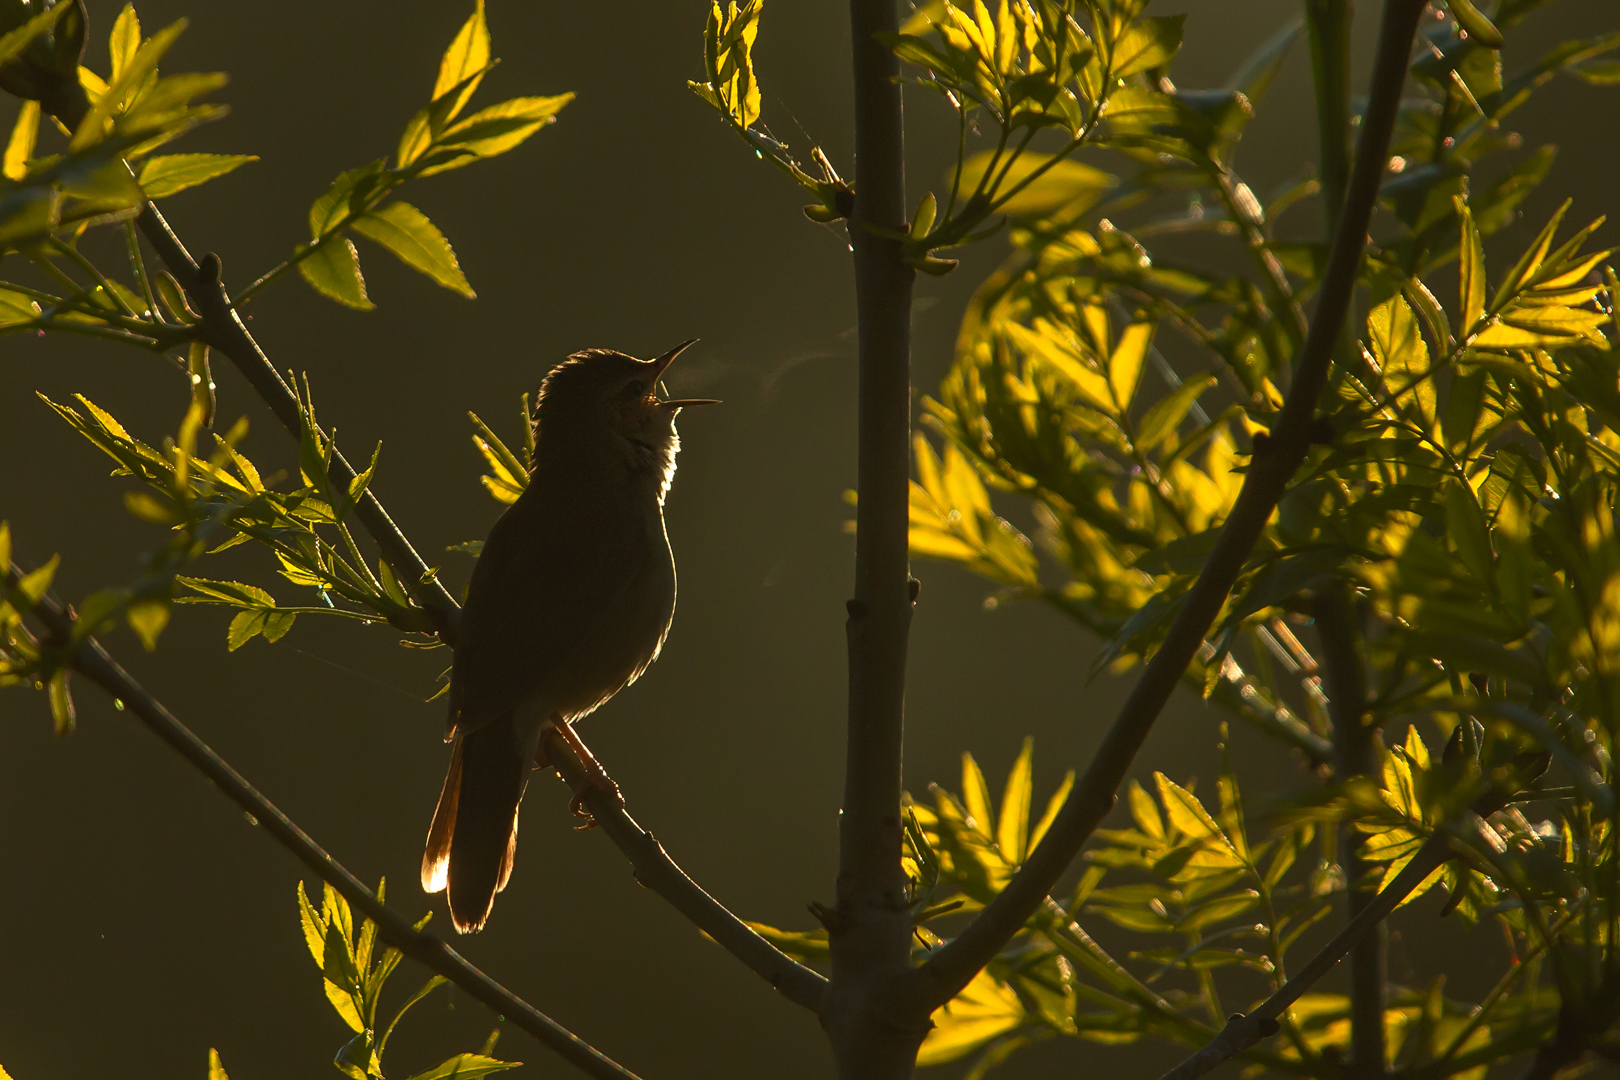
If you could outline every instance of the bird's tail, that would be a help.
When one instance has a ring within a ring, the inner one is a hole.
[[[421,869],[422,886],[429,893],[447,889],[452,922],[460,933],[480,931],[488,917],[496,894],[505,888],[510,876],[516,847],[518,806],[527,781],[529,763],[514,742],[509,724],[494,722],[458,737],[430,830]]]

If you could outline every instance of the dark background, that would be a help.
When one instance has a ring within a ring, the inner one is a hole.
[[[802,194],[748,153],[682,84],[698,74],[704,3],[496,3],[489,14],[500,65],[478,100],[575,90],[579,99],[522,149],[406,191],[450,237],[480,298],[468,303],[361,243],[375,313],[342,310],[289,277],[252,304],[252,329],[277,365],[306,372],[351,458],[384,442],[377,492],[413,540],[459,590],[471,563],[443,547],[483,536],[500,509],[479,489],[466,409],[513,435],[517,397],[569,350],[608,345],[647,355],[700,335],[668,379],[671,393],[723,396],[725,406],[682,418],[685,447],[667,518],[682,577],[679,613],[661,662],[583,728],[637,814],[695,877],[743,917],[808,929],[807,901],[831,899],[845,701],[842,621],[853,559],[842,492],[854,484],[853,308],[844,235],[801,218]],[[299,932],[293,890],[302,869],[175,757],[90,688],[81,687],[79,732],[55,739],[42,697],[17,690],[0,697],[0,1060],[17,1080],[202,1076],[207,1048],[217,1046],[235,1079],[323,1075],[347,1032],[327,1005]],[[304,618],[283,642],[225,652],[225,612],[183,607],[152,657],[121,631],[108,642],[143,682],[361,878],[389,877],[393,904],[410,916],[443,906],[418,892],[416,865],[444,764],[442,703],[425,704],[448,654],[399,649],[394,631]],[[485,934],[457,943],[476,964],[650,1080],[704,1076],[827,1077],[831,1066],[819,1029],[637,884],[604,836],[571,832],[562,786],[542,781],[529,792],[519,867]],[[147,34],[185,13],[195,19],[165,68],[230,71],[231,118],[190,136],[179,149],[256,153],[264,160],[164,206],[193,252],[217,251],[237,288],[285,256],[305,235],[307,206],[337,172],[390,152],[470,4],[150,1],[140,9]],[[957,779],[961,751],[974,751],[997,789],[1024,735],[1036,735],[1037,800],[1088,756],[1127,683],[1084,676],[1096,644],[1059,616],[1031,605],[984,610],[985,584],[956,569],[928,563],[911,647],[907,774],[912,790]],[[177,425],[186,389],[165,362],[99,342],[11,337],[0,340],[0,506],[26,559],[61,552],[66,596],[133,579],[157,531],[127,516],[105,460],[32,395],[85,393],[151,442]],[[772,0],[756,50],[767,123],[802,154],[817,140],[849,176],[848,26],[842,6]],[[1530,146],[1556,141],[1563,150],[1550,182],[1491,249],[1499,267],[1567,193],[1581,222],[1615,206],[1616,94],[1562,78],[1513,118]],[[1181,86],[1218,85],[1297,4],[1166,0],[1157,13],[1192,12],[1175,76]],[[1250,131],[1238,168],[1262,197],[1315,159],[1308,58],[1299,46]],[[1503,957],[1489,929],[1467,938],[1418,909],[1393,949],[1396,979],[1425,983],[1437,954],[1459,992],[1493,977]],[[963,301],[1004,250],[993,240],[952,277],[919,281],[915,383],[926,394],[946,369]],[[493,1018],[457,993],[440,989],[403,1027],[387,1058],[402,1077],[481,1042]],[[1211,775],[1217,714],[1188,694],[1172,705],[1140,758],[1139,774]],[[1113,1049],[1060,1039],[1015,1059],[1007,1078],[1102,1070],[1149,1077],[1179,1055],[1165,1046]],[[1507,54],[1510,71],[1558,40],[1620,25],[1613,0],[1563,0],[1522,31]],[[251,417],[247,452],[266,470],[293,467],[292,443],[219,359],[221,418]],[[935,100],[909,99],[912,198],[941,181],[955,126]],[[1288,758],[1242,730],[1236,741],[1254,788],[1302,780]],[[242,547],[202,572],[254,580],[293,600],[259,551]],[[530,1062],[523,1076],[573,1075],[521,1033],[509,1032],[497,1053]],[[94,2],[91,65],[105,73],[105,34],[117,9]],[[1365,80],[1375,5],[1357,26],[1357,79]],[[394,980],[395,1003],[425,976],[408,962]]]

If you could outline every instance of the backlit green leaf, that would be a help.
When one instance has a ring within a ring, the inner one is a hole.
[[[475,295],[460,267],[450,244],[433,223],[416,207],[401,201],[395,201],[364,214],[352,224],[353,231],[385,247],[405,263],[448,289],[472,299]]]
[[[1010,864],[1016,866],[1023,862],[1027,854],[1033,782],[1032,767],[1033,737],[1026,737],[1019,754],[1007,778],[996,833],[997,842],[1004,858]]]
[[[244,164],[260,160],[256,155],[233,155],[191,153],[151,157],[142,162],[137,173],[137,179],[147,198],[154,201],[201,184],[230,172]]]
[[[447,1060],[434,1068],[414,1075],[408,1080],[467,1080],[516,1067],[522,1063],[503,1061],[479,1054],[463,1053]]]
[[[487,25],[484,0],[475,0],[475,11],[463,25],[443,56],[431,99],[436,101],[463,83],[454,104],[447,114],[447,120],[454,120],[478,85],[480,74],[489,66],[491,58],[491,40]]]
[[[299,262],[298,269],[303,278],[320,293],[347,306],[361,310],[372,310],[375,306],[369,299],[359,265],[357,252],[352,242],[345,237],[331,239]]]

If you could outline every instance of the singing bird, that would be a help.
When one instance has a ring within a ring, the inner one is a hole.
[[[519,806],[531,769],[546,765],[542,743],[546,728],[555,728],[585,765],[592,784],[618,792],[570,727],[638,678],[658,656],[670,625],[676,600],[676,572],[663,518],[663,505],[675,471],[679,441],[674,422],[682,408],[716,403],[708,399],[661,400],[658,379],[691,340],[652,360],[642,360],[613,350],[593,349],[574,354],[544,377],[537,399],[535,453],[529,486],[492,529],[474,568],[455,646],[449,697],[451,760],[428,836],[420,877],[427,893],[446,890],[454,926],[463,934],[479,931],[513,870]]]

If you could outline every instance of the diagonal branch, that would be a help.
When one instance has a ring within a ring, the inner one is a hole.
[[[473,966],[439,937],[419,930],[394,911],[384,906],[375,894],[348,871],[119,666],[93,636],[76,647],[68,659],[72,669],[92,681],[142,721],[156,735],[212,781],[216,787],[377,926],[380,939],[450,981],[592,1077],[602,1080],[635,1080],[636,1076]],[[63,643],[71,641],[75,618],[48,595],[33,605],[32,612],[48,630],[48,642]],[[18,584],[22,575],[12,566],[3,567],[8,592]]]
[[[779,991],[787,999],[814,1012],[819,1011],[827,982],[822,975],[787,956],[737,917],[687,875],[652,834],[639,825],[611,795],[598,788],[587,786],[587,769],[557,733],[552,732],[545,746],[546,755],[569,785],[580,792],[594,820],[628,859],[638,882],[660,895],[696,926]]]
[[[792,1001],[817,1010],[826,979],[786,956],[724,908],[680,869],[653,836],[609,800],[586,800],[609,836],[634,867],[638,879],[669,901],[674,907]],[[257,393],[297,439],[303,429],[298,400],[241,321],[221,281],[219,259],[211,254],[195,261],[154,205],[148,202],[136,223],[202,318],[198,328],[199,338],[231,359]],[[426,609],[435,630],[446,643],[453,645],[461,609],[368,487],[354,511],[415,599]],[[357,473],[335,448],[329,471],[334,485],[345,491]],[[86,108],[81,89],[79,99],[64,106],[56,115],[72,129]],[[573,761],[572,753],[558,753],[552,760]],[[351,900],[370,913],[365,904],[346,893]],[[366,889],[356,880],[353,888]]]
[[[1375,932],[1380,924],[1428,875],[1451,857],[1451,839],[1443,829],[1432,834],[1397,877],[1359,912],[1357,916],[1295,975],[1250,1014],[1234,1014],[1216,1038],[1166,1074],[1160,1080],[1195,1080],[1278,1030],[1278,1019],[1293,1003],[1326,974],[1357,944]]]
[[[200,263],[184,247],[153,203],[147,202],[136,222],[201,319],[195,330],[197,338],[228,357],[270,409],[296,439],[303,428],[298,399],[237,315],[221,280],[219,258],[207,254]],[[369,488],[355,506],[355,512],[395,570],[399,581],[426,610],[439,636],[452,645],[460,608]],[[76,95],[65,102],[53,102],[55,117],[74,131],[89,106],[83,90],[75,83]],[[334,485],[346,491],[358,473],[335,447],[329,469]]]
[[[965,931],[917,968],[903,974],[895,990],[908,1008],[933,1010],[950,1000],[1025,925],[1115,802],[1117,788],[1213,622],[1293,474],[1303,462],[1318,429],[1315,418],[1318,399],[1327,384],[1332,354],[1348,311],[1400,101],[1413,39],[1426,0],[1386,0],[1371,90],[1352,181],[1321,290],[1320,301],[1285,404],[1268,439],[1256,443],[1250,467],[1235,504],[1196,583],[1184,598],[1161,646],[1144,671],[1087,770],[1043,840],[1008,885]]]

